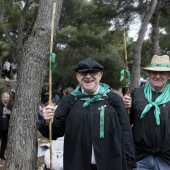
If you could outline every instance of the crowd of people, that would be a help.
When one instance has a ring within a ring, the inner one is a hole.
[[[44,94],[41,97],[43,104],[40,109],[42,120],[39,122],[38,129],[43,136],[49,138],[49,123],[52,119],[52,139],[55,140],[60,137],[64,136],[64,145],[63,170],[110,170],[114,169],[119,170],[166,170],[170,169],[170,147],[169,143],[170,139],[170,86],[169,82],[170,76],[170,61],[169,56],[165,55],[162,56],[154,55],[149,66],[142,68],[148,75],[148,80],[146,84],[132,90],[130,95],[121,96],[113,91],[110,86],[101,82],[104,68],[100,63],[93,59],[89,58],[84,59],[77,64],[74,69],[78,84],[75,89],[69,87],[63,91],[62,97],[58,94],[53,94],[53,105],[48,104],[49,95],[47,86]],[[10,97],[8,92],[3,92],[1,96],[0,111],[0,133],[1,143],[0,158],[5,159],[4,153],[6,148],[8,128],[10,115],[12,111],[12,107],[9,102]],[[128,117],[127,110],[130,111],[130,117]]]

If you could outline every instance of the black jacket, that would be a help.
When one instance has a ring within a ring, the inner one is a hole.
[[[136,153],[136,160],[138,161],[150,155],[156,156],[160,156],[163,159],[170,164],[170,102],[163,104],[159,106],[160,110],[160,125],[157,125],[156,122],[154,114],[154,107],[152,107],[148,113],[141,119],[140,116],[145,107],[148,103],[148,102],[144,95],[144,87],[134,90],[132,94],[132,116],[131,118],[133,126],[133,133],[135,145]],[[161,93],[152,92],[152,101],[156,101],[155,100]]]
[[[3,108],[5,107],[3,103],[2,102],[1,100],[0,103],[0,130],[6,130],[4,131],[8,130],[9,124],[10,115],[6,115],[6,118],[4,118],[2,117],[3,113]],[[6,105],[7,109],[9,109],[12,113],[12,104],[10,103],[8,103],[7,107]]]
[[[105,100],[92,103],[87,107],[83,108],[84,101],[77,100],[70,110],[70,104],[74,101],[74,97],[70,94],[64,97],[60,103],[55,113],[54,119],[52,127],[52,132],[53,140],[65,134],[64,147],[64,170],[91,170],[91,165],[92,143],[93,145],[97,168],[99,170],[128,170],[136,167],[134,156],[134,147],[131,129],[126,110],[122,100],[120,96],[114,93],[109,93],[109,101]],[[100,138],[100,124],[99,107],[104,106],[105,104],[104,131],[104,138]],[[41,123],[39,130],[44,136],[48,138],[49,131],[49,127]],[[108,103],[111,101],[112,106]]]

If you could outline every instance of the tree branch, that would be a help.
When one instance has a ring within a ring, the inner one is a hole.
[[[5,36],[7,39],[10,45],[15,49],[16,49],[16,43],[14,43],[14,42],[7,31],[5,31]]]

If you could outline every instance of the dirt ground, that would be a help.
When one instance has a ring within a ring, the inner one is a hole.
[[[37,166],[37,170],[44,170],[44,165],[45,167],[44,161],[44,157],[40,157],[39,159],[38,157]],[[49,140],[45,138],[40,134],[38,132],[38,144],[47,143],[49,142]],[[5,164],[5,161],[4,161],[0,159],[0,170],[5,170],[5,166],[4,168]]]

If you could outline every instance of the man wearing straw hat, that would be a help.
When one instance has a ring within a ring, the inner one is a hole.
[[[123,99],[126,107],[128,108],[131,107],[131,124],[133,124],[133,133],[135,145],[137,165],[137,170],[170,170],[170,85],[168,81],[170,77],[170,63],[169,56],[165,55],[161,56],[154,55],[151,61],[151,64],[147,67],[143,68],[149,75],[149,83],[144,86],[137,89],[133,90],[130,97],[126,95]]]
[[[76,65],[74,69],[79,84],[75,90],[63,97],[58,106],[54,116],[54,108],[50,106],[45,107],[43,111],[43,115],[46,122],[53,118],[53,123],[52,128],[53,140],[65,134],[64,145],[64,170],[130,170],[136,167],[136,165],[134,153],[135,153],[131,129],[125,107],[122,98],[118,94],[111,92],[110,87],[106,84],[100,82],[103,75],[103,66],[96,61],[90,58],[86,58]],[[45,122],[39,127],[39,131],[47,138],[49,134],[49,129]]]

